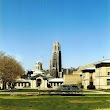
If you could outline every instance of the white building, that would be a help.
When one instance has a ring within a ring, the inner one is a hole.
[[[88,85],[90,85],[91,81],[92,82],[94,86],[95,80],[95,67],[88,67],[90,68],[86,68],[82,70],[82,84],[85,89],[87,89]]]
[[[96,63],[94,63],[94,67],[85,69],[82,70],[82,84],[86,90],[87,88],[87,87],[90,83],[91,82],[92,82],[96,89],[110,89],[110,59],[105,59],[107,60],[100,61]]]
[[[38,62],[35,67],[36,67],[33,73],[30,78],[31,79],[17,79],[15,84],[15,88],[20,89],[26,89],[24,88],[33,89],[48,89],[50,88],[55,89],[59,87],[61,85],[67,83],[65,84],[76,83],[74,84],[81,82],[80,79],[79,82],[75,81],[79,79],[78,76],[76,76],[76,79],[74,73],[73,76],[69,75],[64,77],[65,78],[55,78],[49,75],[50,74],[45,75],[45,73],[43,71],[42,67],[42,63]],[[110,59],[105,60],[101,61],[100,61],[96,63],[94,63],[94,67],[88,67],[83,69],[81,73],[80,71],[79,77],[82,77],[82,86],[83,84],[84,89],[87,89],[88,86],[92,84],[93,85],[94,85],[96,89],[110,89]],[[0,83],[1,89],[2,87],[2,83]]]
[[[17,79],[16,81],[15,88],[20,89],[26,88],[31,89],[46,89],[50,88],[54,89],[58,88],[62,83],[63,85],[64,80],[63,82],[63,78],[54,78],[48,74],[46,76],[44,73],[42,67],[42,63],[41,62],[37,62],[35,66],[35,70],[33,70],[33,75],[32,73],[30,79]]]
[[[96,69],[95,74],[95,83],[96,89],[110,89],[110,59],[106,59],[108,60],[104,60],[99,62],[95,64]]]
[[[35,66],[35,70],[33,70],[33,74],[30,76],[34,76],[40,74],[44,74],[42,66],[42,63],[41,62],[37,62]]]

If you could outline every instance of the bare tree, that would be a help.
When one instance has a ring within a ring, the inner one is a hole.
[[[10,86],[14,86],[14,84],[15,80],[23,74],[24,74],[24,70],[20,63],[16,60],[15,59],[14,57],[7,55],[4,54],[6,53],[0,52],[0,77],[3,83],[3,88],[1,89],[6,89],[6,85],[7,83],[10,88]]]

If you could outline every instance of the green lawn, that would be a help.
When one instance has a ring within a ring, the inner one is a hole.
[[[104,110],[104,108],[106,108],[105,110],[110,110],[109,107],[110,109],[110,95],[95,95],[79,96],[12,96],[0,95],[0,110]]]

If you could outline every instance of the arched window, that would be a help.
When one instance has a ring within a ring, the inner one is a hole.
[[[56,50],[56,44],[55,46],[55,52]]]

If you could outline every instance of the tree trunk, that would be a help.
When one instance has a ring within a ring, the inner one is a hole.
[[[6,89],[6,83],[7,82],[3,81],[3,85],[2,88],[3,90]]]

